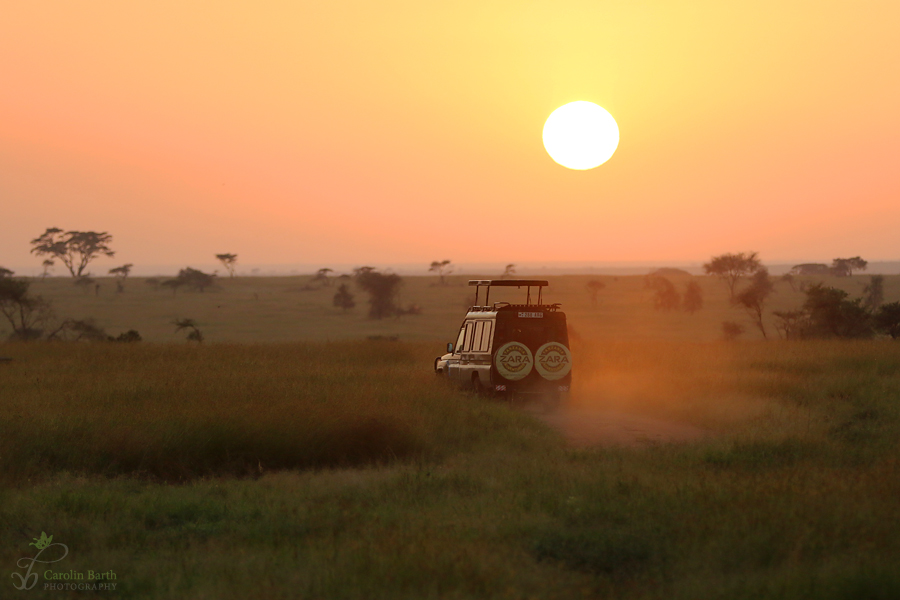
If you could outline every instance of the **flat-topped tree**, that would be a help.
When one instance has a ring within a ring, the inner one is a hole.
[[[845,258],[834,258],[830,269],[831,273],[837,276],[852,276],[852,272],[855,270],[866,270],[868,263],[867,261],[858,256],[857,257]]]
[[[42,263],[42,269],[43,267],[42,275],[42,279],[44,279],[49,275],[49,271],[55,266],[55,261],[51,259],[45,259]]]
[[[176,319],[173,323],[176,328],[176,333],[185,330],[189,330],[186,340],[190,341],[195,341],[199,343],[203,343],[204,337],[195,320],[188,318],[183,319]]]
[[[215,257],[221,262],[228,272],[230,277],[234,277],[237,259],[239,255],[228,253],[222,254],[216,254]]]
[[[591,280],[586,283],[586,288],[590,296],[592,305],[596,306],[598,298],[599,292],[603,290],[606,286],[602,281],[598,280]]]
[[[440,285],[445,285],[445,276],[452,272],[453,268],[449,259],[441,261],[433,261],[430,265],[429,272],[435,272],[439,275],[440,281]]]
[[[316,273],[311,282],[321,282],[324,287],[330,285],[331,281],[328,274],[333,272],[333,270],[329,268],[319,268]]]
[[[81,277],[89,263],[102,254],[112,258],[116,253],[108,247],[113,237],[106,232],[80,231],[71,231],[65,232],[58,228],[48,228],[42,235],[31,241],[32,248],[31,253],[40,256],[46,256],[59,259],[66,267],[74,278]]]
[[[735,254],[727,253],[719,256],[713,257],[710,262],[703,265],[704,270],[707,275],[713,275],[723,280],[728,287],[731,302],[735,302],[735,286],[742,277],[754,274],[763,267],[756,252],[742,253]]]
[[[129,263],[116,268],[110,269],[108,273],[116,277],[117,293],[121,293],[124,292],[124,282],[127,278],[133,265],[132,263]]]

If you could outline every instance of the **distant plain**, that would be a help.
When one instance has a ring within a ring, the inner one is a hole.
[[[323,340],[362,339],[371,336],[395,336],[404,341],[452,341],[468,306],[474,299],[474,289],[466,286],[469,279],[490,279],[492,275],[449,275],[445,285],[438,285],[438,277],[405,277],[396,303],[403,309],[414,303],[421,308],[421,314],[378,320],[367,319],[367,296],[349,279],[332,278],[331,285],[323,286],[310,276],[217,278],[217,287],[201,293],[182,289],[173,294],[171,290],[148,285],[147,278],[128,278],[124,293],[117,293],[113,278],[98,278],[99,294],[91,287],[80,289],[69,276],[33,280],[32,292],[50,299],[59,318],[92,319],[113,335],[135,328],[147,342],[183,341],[185,334],[177,333],[171,323],[176,319],[195,319],[209,342],[257,343]],[[669,277],[681,293],[689,280],[697,281],[703,290],[704,308],[691,315],[679,310],[668,312],[653,310],[652,290],[646,288],[644,276],[603,276],[567,275],[547,277],[551,286],[544,291],[545,302],[561,303],[573,335],[596,340],[665,340],[710,341],[722,338],[721,321],[736,321],[745,324],[743,339],[762,339],[743,311],[728,304],[726,286],[716,278],[685,275]],[[771,338],[777,338],[770,311],[798,309],[806,298],[798,286],[821,281],[848,291],[852,297],[859,297],[870,276],[861,274],[850,277],[797,277],[793,287],[779,279],[768,308],[766,321]],[[333,296],[340,283],[346,283],[355,297],[356,307],[345,313],[332,305]],[[525,289],[494,289],[491,300],[524,302]],[[885,302],[900,301],[900,276],[885,276]],[[595,279],[605,284],[594,305],[585,285]],[[0,322],[0,337],[9,326]]]

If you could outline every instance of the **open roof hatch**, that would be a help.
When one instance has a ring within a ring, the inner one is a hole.
[[[538,287],[538,294],[537,305],[542,305],[542,288],[550,286],[548,280],[505,279],[503,280],[470,280],[468,284],[476,287],[476,291],[475,306],[478,306],[478,300],[480,287],[486,287],[485,306],[490,306],[489,300],[490,290],[491,287],[515,287],[519,288],[523,287],[527,287],[526,306],[532,305],[531,300],[531,287]]]

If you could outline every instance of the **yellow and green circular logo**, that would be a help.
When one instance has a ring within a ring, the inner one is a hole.
[[[534,363],[533,356],[531,352],[523,343],[515,342],[509,342],[500,347],[495,354],[495,364],[498,371],[504,378],[514,381],[520,380],[527,376],[532,370]]]
[[[551,381],[560,379],[566,376],[571,370],[571,355],[567,347],[560,343],[554,342],[550,342],[541,346],[535,353],[535,366],[540,375],[546,379]]]

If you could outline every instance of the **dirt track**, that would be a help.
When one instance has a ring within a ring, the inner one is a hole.
[[[653,443],[680,442],[695,440],[707,436],[710,432],[690,425],[629,414],[610,411],[564,408],[547,411],[538,406],[525,406],[526,410],[562,432],[568,441],[575,446],[608,445],[637,445]]]

